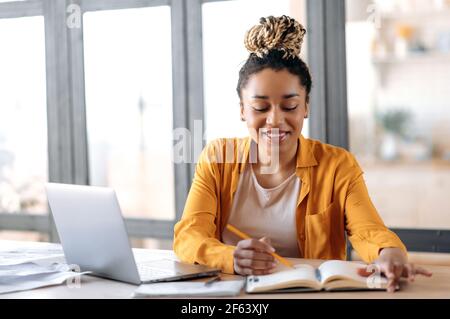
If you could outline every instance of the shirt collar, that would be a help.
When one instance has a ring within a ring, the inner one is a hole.
[[[300,144],[300,151],[297,152],[297,159],[296,166],[297,170],[303,168],[314,166],[318,165],[318,164],[313,152],[313,146],[311,140],[305,138],[301,134],[298,139],[298,143]],[[253,142],[251,136],[244,140],[243,149],[239,150],[238,153],[243,155],[242,161],[240,161],[241,165],[239,172],[242,173],[250,157],[255,158],[256,154],[256,144]]]

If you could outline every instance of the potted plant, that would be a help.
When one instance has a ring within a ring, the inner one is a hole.
[[[383,112],[378,112],[376,115],[377,122],[383,130],[383,137],[380,146],[380,154],[382,159],[387,160],[393,160],[398,158],[399,154],[399,141],[407,138],[407,134],[408,126],[412,117],[411,112],[407,110],[403,109],[390,109]]]

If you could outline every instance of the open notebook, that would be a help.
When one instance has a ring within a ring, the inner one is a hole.
[[[322,263],[318,268],[305,264],[295,265],[295,269],[286,269],[272,274],[259,276],[248,276],[246,282],[246,293],[288,292],[316,291],[325,290],[330,291],[339,290],[375,290],[386,289],[388,281],[386,277],[374,273],[367,278],[358,274],[358,269],[366,269],[368,265],[359,263],[336,260],[331,260]]]

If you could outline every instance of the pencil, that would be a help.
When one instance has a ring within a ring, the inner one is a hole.
[[[249,239],[252,238],[248,235],[239,230],[235,227],[230,224],[227,224],[226,228],[230,231],[238,236],[243,239]],[[294,268],[293,264],[286,259],[273,252],[270,252],[270,254],[280,262],[286,266],[292,268]]]

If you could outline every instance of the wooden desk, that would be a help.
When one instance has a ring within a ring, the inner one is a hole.
[[[433,274],[432,278],[417,277],[415,282],[411,284],[404,282],[401,285],[401,290],[394,293],[388,293],[383,291],[365,292],[325,292],[303,293],[275,294],[247,294],[243,293],[236,299],[316,299],[320,298],[327,299],[334,298],[343,299],[347,298],[356,299],[400,299],[423,298],[450,298],[450,266],[426,266]],[[48,298],[52,299],[67,298],[71,299],[86,298],[130,298],[137,286],[96,277],[83,275],[80,288],[69,288],[65,284],[56,286],[47,287],[31,290],[0,295],[0,299],[17,298]],[[0,241],[0,252],[20,247],[34,250],[51,248],[57,250],[60,246],[56,244],[24,242]],[[146,250],[140,249],[136,251],[140,254],[148,255],[149,259],[161,257],[177,259],[172,251],[162,250]],[[316,266],[320,264],[321,260],[289,259],[295,263],[308,263]],[[224,275],[224,279],[232,279],[238,277],[231,275]]]

